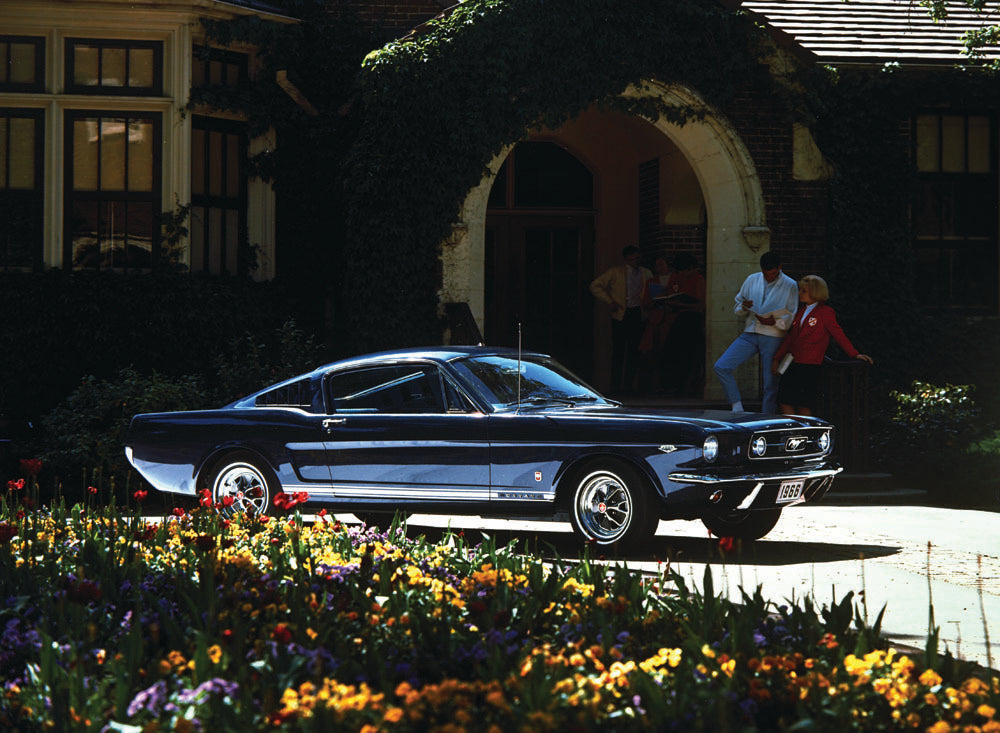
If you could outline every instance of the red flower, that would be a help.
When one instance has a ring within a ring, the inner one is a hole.
[[[32,459],[21,459],[20,464],[21,470],[26,474],[33,477],[38,475],[42,468],[42,459],[34,458]]]
[[[0,523],[0,544],[7,544],[11,539],[17,535],[18,529],[13,525],[6,523]]]
[[[289,643],[292,639],[292,633],[285,624],[279,622],[275,627],[271,634],[272,638],[280,643]]]
[[[719,546],[723,552],[731,552],[736,546],[736,542],[735,538],[731,537],[724,537],[719,539]]]
[[[292,494],[288,494],[283,492],[277,494],[274,498],[273,503],[275,507],[285,511],[289,510],[295,506],[306,502],[309,498],[309,494],[303,491]]]
[[[219,504],[220,506],[228,508],[232,506],[235,501],[234,497],[230,495],[223,496]]]
[[[67,589],[67,598],[71,601],[78,603],[85,604],[99,600],[102,596],[102,592],[98,585],[94,582],[89,580],[82,580]]]
[[[146,525],[143,529],[135,531],[134,536],[137,540],[144,541],[148,541],[154,538],[158,529],[156,523],[151,525]]]
[[[206,488],[199,491],[199,504],[203,507],[212,507],[213,503],[210,490]]]
[[[96,495],[98,493],[98,489],[96,487],[92,486],[88,486],[87,488],[87,492],[92,495]]]
[[[25,483],[24,479],[19,479],[17,480],[9,480],[7,483],[7,487],[8,491],[20,490],[24,488]]]
[[[185,516],[185,510],[181,507],[175,507],[172,512],[173,515],[179,518]]]
[[[134,498],[138,503],[142,503],[147,496],[148,492],[145,490],[138,490],[134,492]]]

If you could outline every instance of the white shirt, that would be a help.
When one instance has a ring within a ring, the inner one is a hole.
[[[747,277],[735,299],[735,313],[746,317],[745,332],[782,337],[786,334],[792,323],[798,304],[798,287],[796,281],[781,272],[771,283],[767,283],[762,272],[757,272]],[[774,316],[776,322],[772,325],[761,324],[754,315]],[[748,300],[754,303],[748,313],[742,309],[742,300]]]

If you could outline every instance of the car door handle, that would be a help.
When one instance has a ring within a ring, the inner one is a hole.
[[[337,425],[342,425],[346,423],[346,418],[333,418],[331,419],[326,419],[322,421],[322,426],[327,432],[331,432],[333,427]]]

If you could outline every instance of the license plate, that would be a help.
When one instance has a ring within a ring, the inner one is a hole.
[[[777,503],[787,503],[801,498],[804,484],[804,480],[789,480],[781,483],[776,500]]]

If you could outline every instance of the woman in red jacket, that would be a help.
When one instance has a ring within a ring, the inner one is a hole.
[[[820,276],[808,275],[799,280],[798,287],[800,306],[790,329],[774,357],[771,368],[773,373],[778,373],[779,367],[786,355],[790,354],[793,360],[781,378],[778,395],[778,403],[783,414],[813,415],[821,392],[821,367],[831,336],[850,358],[856,358],[872,364],[871,358],[855,349],[837,322],[834,309],[826,304],[829,296],[828,286]]]

